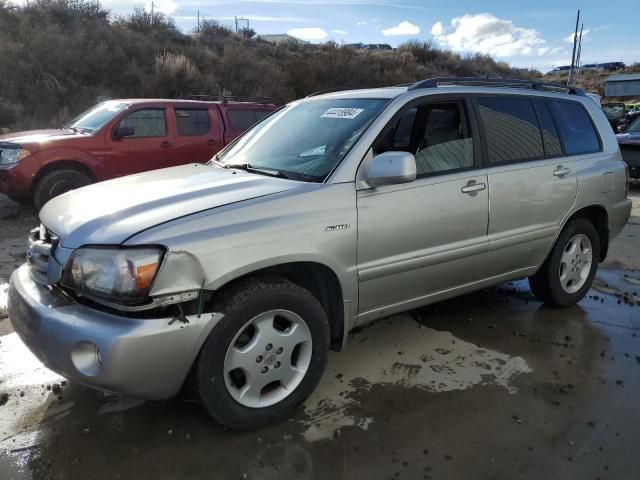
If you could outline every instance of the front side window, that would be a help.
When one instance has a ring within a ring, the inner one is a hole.
[[[531,100],[524,98],[502,97],[479,97],[478,102],[481,121],[484,128],[489,164],[496,164],[529,160],[544,157],[542,137],[535,111]]]
[[[199,109],[191,108],[176,108],[175,111],[178,136],[200,136],[205,134],[209,131],[211,127],[208,109],[204,108]]]
[[[624,133],[640,133],[640,117],[639,117],[631,123],[631,124]]]
[[[388,99],[359,99],[310,99],[284,108],[258,124],[242,136],[219,156],[217,160],[227,165],[249,165],[253,168],[275,171],[285,176],[313,181],[322,181],[342,160],[375,118],[388,103]]]
[[[417,176],[447,172],[473,167],[473,140],[470,134],[464,104],[459,101],[449,103],[435,103],[420,105],[407,110],[391,125],[387,129],[380,139],[373,145],[373,154],[377,155],[387,151],[406,151],[414,154],[416,161]]]
[[[598,152],[601,148],[600,141],[587,112],[581,104],[576,102],[558,101],[553,101],[547,102],[558,126],[565,148],[566,155],[578,155]]]
[[[152,109],[142,109],[132,112],[126,116],[119,122],[118,127],[133,127],[133,134],[126,138],[147,137],[161,137],[165,136],[167,132],[166,127],[166,119],[165,110],[161,108],[156,108]]]

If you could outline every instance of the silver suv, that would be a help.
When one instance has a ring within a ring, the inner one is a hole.
[[[14,328],[42,363],[73,381],[102,390],[151,399],[168,398],[188,385],[214,420],[234,429],[253,429],[284,418],[312,392],[323,373],[329,349],[342,350],[349,330],[388,315],[511,280],[528,277],[533,293],[542,301],[561,308],[573,305],[585,295],[612,238],[620,232],[630,215],[625,168],[614,134],[598,105],[578,89],[533,82],[478,79],[430,79],[407,86],[314,95],[284,106],[247,132],[207,164],[174,167],[100,183],[62,195],[46,204],[40,213],[41,225],[31,232],[27,262],[12,274],[8,312]]]

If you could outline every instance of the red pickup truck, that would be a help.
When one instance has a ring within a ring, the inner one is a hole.
[[[95,182],[135,173],[193,162],[205,162],[249,127],[275,110],[275,105],[257,102],[172,100],[162,99],[122,99],[105,101],[86,111],[60,129],[19,132],[0,136],[0,192],[21,203],[31,202],[38,210],[50,199],[67,191]]]

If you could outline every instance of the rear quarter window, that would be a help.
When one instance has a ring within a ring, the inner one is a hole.
[[[547,102],[548,105],[557,125],[564,144],[566,155],[578,155],[599,152],[601,148],[600,140],[588,113],[582,104],[575,102],[551,100]]]

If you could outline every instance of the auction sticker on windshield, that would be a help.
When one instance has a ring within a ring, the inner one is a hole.
[[[337,118],[352,119],[358,116],[364,109],[352,108],[330,108],[320,117],[327,118]]]

